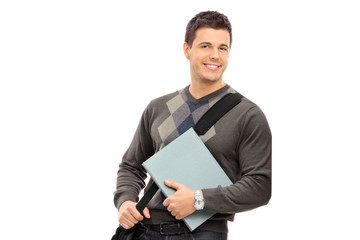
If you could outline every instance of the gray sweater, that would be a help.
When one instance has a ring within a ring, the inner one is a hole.
[[[246,98],[243,98],[241,103],[236,106],[226,114],[205,134],[200,137],[233,183],[231,186],[208,189],[202,189],[205,201],[204,209],[218,213],[197,228],[201,230],[227,232],[227,220],[233,221],[235,213],[250,210],[268,203],[271,196],[271,132],[265,116],[258,106]],[[145,186],[146,170],[141,166],[143,162],[184,132],[194,126],[204,113],[215,103],[229,92],[236,92],[227,84],[225,87],[200,99],[194,99],[189,92],[188,87],[181,90],[156,99],[150,102],[143,114],[133,139],[121,162],[117,177],[117,186],[114,196],[114,202],[117,209],[126,200],[138,201],[138,194]],[[145,219],[144,223],[155,224],[171,221],[176,221],[173,216],[159,205],[156,201],[163,200],[159,192],[149,204],[151,219]]]

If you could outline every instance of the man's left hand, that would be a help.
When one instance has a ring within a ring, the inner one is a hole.
[[[163,204],[172,215],[178,220],[182,219],[191,214],[196,210],[194,206],[195,197],[194,195],[194,191],[191,189],[182,184],[176,182],[165,180],[165,185],[172,188],[176,190],[176,192],[166,199],[163,203]]]

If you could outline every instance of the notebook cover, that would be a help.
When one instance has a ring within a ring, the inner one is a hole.
[[[198,136],[192,128],[191,128],[143,163],[144,167],[161,190],[166,197],[168,197],[173,194],[175,190],[166,186],[164,182],[165,179],[183,184],[188,187],[194,190],[210,188],[214,188],[220,185],[224,187],[232,184],[232,183],[223,170]],[[188,228],[192,231],[216,213],[203,210],[195,211],[195,212],[183,219]]]

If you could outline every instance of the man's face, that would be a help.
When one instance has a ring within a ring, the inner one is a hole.
[[[187,43],[184,43],[184,51],[185,55],[190,61],[191,75],[192,81],[211,82],[222,81],[222,76],[227,66],[228,62],[229,53],[230,47],[230,36],[228,31],[224,29],[200,28],[196,31],[196,35],[191,48],[189,47]]]

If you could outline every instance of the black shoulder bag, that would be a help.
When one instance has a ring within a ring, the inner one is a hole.
[[[194,128],[195,132],[200,136],[205,134],[217,121],[235,106],[240,103],[243,96],[238,93],[229,93],[213,105],[200,119],[197,123]],[[143,228],[145,228],[141,222],[140,222],[130,229],[126,230],[120,225],[117,229],[111,240],[130,240],[134,239],[135,234]],[[158,190],[158,187],[154,182],[140,200],[136,206],[136,209],[142,214],[144,209]]]

